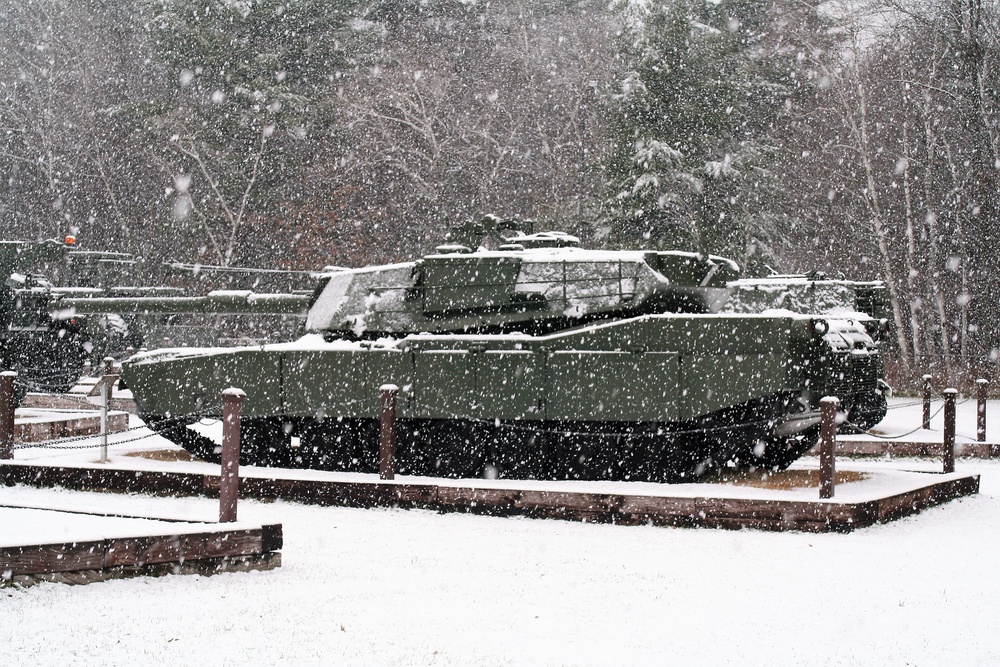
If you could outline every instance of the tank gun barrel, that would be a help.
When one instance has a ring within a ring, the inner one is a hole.
[[[164,267],[172,271],[192,275],[197,275],[202,273],[211,274],[267,275],[272,276],[299,276],[311,278],[320,275],[324,271],[318,271],[240,267],[234,267],[172,261],[163,263]]]
[[[258,294],[248,291],[215,291],[203,296],[183,297],[102,297],[60,298],[54,305],[55,313],[90,314],[106,313],[129,314],[183,314],[190,313],[215,315],[264,314],[305,316],[312,299],[310,294]]]

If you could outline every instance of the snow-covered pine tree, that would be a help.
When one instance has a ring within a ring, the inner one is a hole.
[[[776,187],[769,166],[772,155],[768,138],[788,99],[795,94],[793,82],[794,57],[768,43],[776,3],[747,0],[671,0],[661,3],[624,3],[621,7],[624,22],[623,73],[620,90],[610,110],[616,150],[606,169],[611,190],[605,203],[604,233],[624,244],[683,248],[733,257],[752,267],[774,262],[774,249],[779,242],[782,217],[772,206]]]

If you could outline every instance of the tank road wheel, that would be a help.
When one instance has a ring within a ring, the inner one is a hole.
[[[864,430],[870,429],[883,420],[887,414],[888,408],[886,396],[882,391],[874,390],[858,394],[854,396],[852,404],[848,417],[848,421],[859,429]]]
[[[677,483],[692,482],[718,467],[721,463],[716,460],[720,446],[718,442],[701,434],[668,434],[664,437],[669,438],[658,459],[658,465],[654,467],[650,481]]]
[[[140,415],[141,419],[145,422],[148,427],[159,435],[182,447],[194,456],[211,463],[221,463],[221,446],[211,439],[196,432],[187,427],[191,424],[196,423],[197,419],[186,417],[182,419],[160,416]]]
[[[470,422],[448,421],[424,422],[413,428],[412,437],[408,438],[410,446],[401,448],[400,471],[408,474],[457,478],[481,477],[486,461],[487,449],[485,433]]]
[[[621,437],[619,449],[619,479],[626,481],[662,481],[663,477],[660,460],[660,453],[664,448],[664,440],[671,437],[668,433],[657,433],[637,430]]]
[[[246,418],[241,421],[240,432],[240,465],[287,467],[292,463],[291,435],[292,425],[279,418]]]
[[[760,467],[776,471],[785,470],[819,441],[819,427],[817,426],[790,437],[773,437],[760,440],[754,450],[754,455],[748,463],[754,467]]]
[[[488,454],[483,476],[490,478],[527,479],[547,479],[552,477],[547,440],[549,436],[532,430],[525,422],[524,423],[502,424],[488,435]]]
[[[378,470],[378,439],[377,422],[370,420],[359,421],[331,418],[318,420],[309,420],[303,424],[300,434],[300,446],[297,451],[293,450],[291,463],[293,467],[352,472],[374,472]]]
[[[569,425],[565,432],[556,431],[553,435],[554,440],[553,451],[555,462],[555,474],[557,478],[566,479],[599,480],[616,479],[619,474],[621,441],[628,436],[613,432],[609,433],[596,430],[592,432],[571,431],[574,425]]]

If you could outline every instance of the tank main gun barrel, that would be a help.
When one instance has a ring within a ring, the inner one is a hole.
[[[216,315],[263,314],[305,316],[312,299],[310,294],[258,294],[248,291],[215,291],[203,296],[183,297],[101,297],[61,298],[53,304],[54,313],[63,317],[81,314],[115,313],[120,314],[185,314],[190,313]]]
[[[202,273],[217,274],[265,275],[315,277],[325,272],[323,271],[292,270],[284,269],[272,269],[241,267],[234,267],[191,263],[175,262],[163,262],[164,267],[172,271],[193,275],[197,275]]]

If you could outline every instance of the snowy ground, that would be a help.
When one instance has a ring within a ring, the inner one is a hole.
[[[991,665],[1000,663],[1000,634],[992,627],[1000,609],[1000,461],[959,460],[958,470],[982,474],[982,492],[895,523],[846,534],[823,535],[613,526],[392,510],[362,510],[241,501],[240,521],[284,524],[283,567],[270,572],[121,580],[76,587],[44,583],[26,590],[0,590],[0,665],[96,664],[163,664],[516,665]],[[207,521],[217,514],[217,501],[197,498],[160,498],[11,487],[0,489],[0,504],[55,506]],[[919,407],[894,410],[882,429],[899,433],[919,425]],[[873,467],[937,469],[938,461],[898,460],[866,463]],[[71,459],[82,455],[48,450],[19,450],[17,459]],[[962,409],[959,405],[959,433],[969,430]]]

